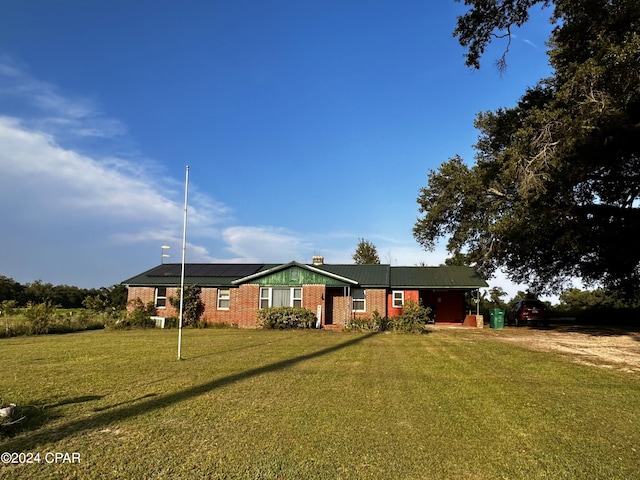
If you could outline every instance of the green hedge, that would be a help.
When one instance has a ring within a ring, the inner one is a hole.
[[[257,325],[266,329],[285,329],[308,328],[315,328],[316,321],[316,317],[314,313],[307,309],[299,307],[272,307],[259,310],[257,314]]]

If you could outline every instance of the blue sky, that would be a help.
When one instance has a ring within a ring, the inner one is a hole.
[[[427,253],[413,240],[412,229],[418,215],[416,199],[430,171],[457,153],[471,164],[477,133],[472,124],[477,112],[513,105],[527,88],[550,73],[544,43],[550,33],[549,11],[536,12],[531,22],[514,33],[507,73],[501,77],[492,64],[505,46],[497,43],[483,56],[483,70],[465,68],[462,49],[452,35],[456,19],[466,8],[455,1],[253,1],[21,0],[0,6],[0,206],[1,210],[0,273],[24,284],[39,279],[47,282],[91,287],[110,286],[160,263],[162,244],[170,245],[168,262],[180,262],[185,168],[190,166],[187,262],[310,262],[312,255],[323,255],[327,263],[349,263],[360,237],[375,243],[383,262],[397,265],[440,264],[447,256],[442,248]],[[507,286],[500,277],[491,284]]]

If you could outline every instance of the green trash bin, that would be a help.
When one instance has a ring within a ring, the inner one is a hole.
[[[504,328],[505,310],[503,309],[496,308],[490,310],[490,328],[500,329]]]

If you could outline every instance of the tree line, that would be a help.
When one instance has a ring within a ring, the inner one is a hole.
[[[75,286],[63,285],[54,285],[50,283],[45,283],[41,280],[37,280],[32,283],[22,284],[6,276],[0,275],[0,303],[7,301],[14,301],[16,307],[25,307],[30,304],[41,304],[47,302],[62,308],[81,308],[86,307],[91,308],[86,304],[94,304],[98,302],[103,305],[116,310],[122,310],[126,308],[127,298],[127,288],[123,285],[88,289]]]

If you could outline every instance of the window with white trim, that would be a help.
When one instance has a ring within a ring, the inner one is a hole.
[[[167,291],[166,287],[157,287],[155,291],[155,307],[158,308],[166,308],[167,295]]]
[[[217,309],[220,310],[228,310],[230,303],[230,288],[218,288]]]
[[[352,291],[352,310],[358,312],[362,312],[366,311],[366,296],[365,289],[359,288],[353,288]]]
[[[260,308],[277,307],[302,307],[302,288],[298,287],[262,287],[260,290]]]
[[[396,308],[403,308],[404,304],[404,291],[394,291],[392,292],[393,302],[393,307]]]
[[[293,288],[292,291],[293,294],[292,299],[292,306],[295,307],[302,307],[302,288]]]

